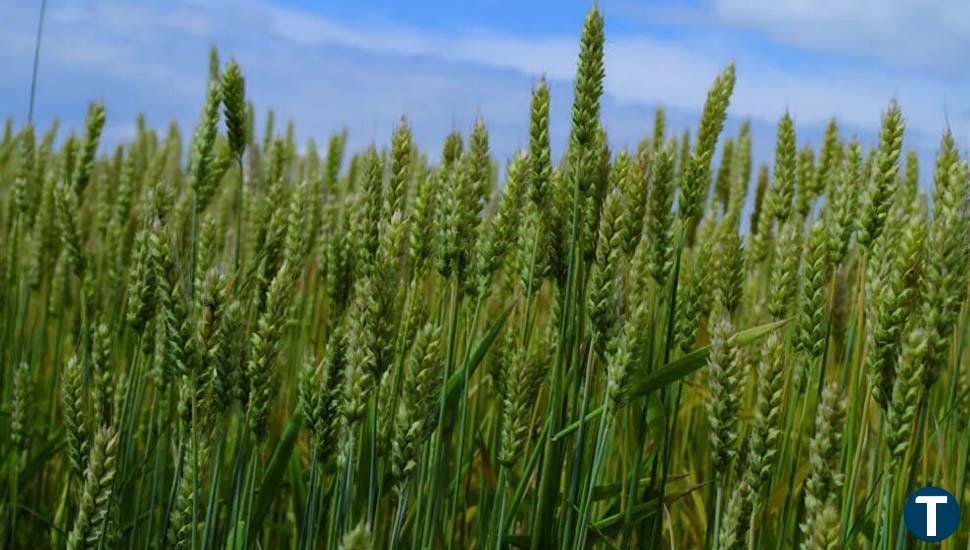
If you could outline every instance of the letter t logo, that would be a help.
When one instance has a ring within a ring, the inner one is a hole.
[[[927,504],[926,515],[927,531],[926,536],[933,537],[937,536],[937,522],[936,505],[940,504],[944,504],[948,501],[946,496],[917,496],[914,501],[918,504]]]

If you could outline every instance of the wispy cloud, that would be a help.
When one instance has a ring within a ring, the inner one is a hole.
[[[829,61],[860,60],[875,61],[887,67],[902,67],[932,73],[939,78],[962,79],[970,68],[970,57],[959,54],[970,47],[970,3],[946,0],[852,0],[702,0],[696,3],[667,2],[645,5],[621,0],[616,8],[625,15],[655,26],[670,25],[702,29],[707,32],[746,31],[767,39],[776,46],[791,47],[800,51],[833,55]]]
[[[878,124],[880,110],[893,96],[902,102],[914,128],[931,133],[942,127],[949,82],[942,80],[915,79],[899,70],[863,70],[840,67],[793,65],[775,62],[743,46],[732,52],[708,40],[668,40],[628,34],[610,39],[607,46],[607,92],[620,101],[663,104],[686,109],[696,109],[711,78],[732,58],[739,61],[739,84],[732,111],[736,115],[774,120],[787,108],[798,114],[801,123],[818,124],[834,114],[859,128],[872,129]],[[430,33],[407,27],[382,25],[369,27],[340,24],[298,10],[268,7],[272,29],[284,38],[308,45],[331,44],[385,54],[432,57],[452,61],[474,63],[566,80],[572,77],[576,52],[575,37],[517,37],[486,30],[473,30],[454,36]],[[760,12],[755,8],[744,9],[730,0],[718,0],[718,12],[739,22],[750,20]],[[766,9],[765,20],[786,20],[809,27],[812,22],[795,7]],[[854,10],[840,18],[838,10],[828,18],[833,22],[861,12]],[[813,21],[824,26],[825,21]]]
[[[465,127],[479,113],[491,124],[498,150],[507,152],[524,141],[529,89],[541,74],[553,81],[559,120],[568,120],[568,94],[575,65],[579,20],[574,33],[520,35],[489,27],[433,30],[386,21],[333,19],[304,8],[283,7],[268,0],[173,0],[164,4],[102,0],[53,3],[42,56],[42,98],[59,109],[73,101],[79,114],[89,96],[105,99],[127,116],[139,109],[167,113],[188,125],[195,118],[204,85],[205,48],[212,42],[244,64],[251,93],[256,102],[297,120],[301,136],[319,136],[347,124],[357,140],[384,140],[399,115],[407,114],[426,143],[434,143],[453,126]],[[787,108],[810,134],[834,114],[852,130],[872,134],[879,125],[879,114],[891,97],[902,103],[913,140],[928,148],[945,124],[946,106],[959,136],[970,128],[970,80],[916,70],[908,63],[889,63],[895,54],[922,58],[934,52],[930,46],[915,46],[906,53],[886,53],[884,64],[829,63],[766,53],[762,44],[723,30],[739,27],[769,36],[773,42],[820,52],[823,47],[851,48],[850,39],[890,52],[888,32],[867,28],[899,21],[904,13],[897,0],[871,7],[874,24],[861,24],[864,8],[833,6],[827,15],[815,15],[800,2],[712,0],[675,17],[672,11],[649,13],[651,20],[674,23],[682,33],[660,33],[625,24],[620,32],[610,31],[611,17],[634,19],[630,6],[607,6],[606,92],[605,125],[621,137],[646,130],[645,116],[632,121],[629,114],[660,103],[681,113],[680,119],[689,124],[703,103],[708,84],[729,60],[738,63],[738,82],[730,113],[734,118],[748,117],[768,129]],[[0,24],[0,60],[16,69],[0,74],[0,93],[10,98],[27,80],[36,13],[33,7],[20,2]],[[957,10],[950,20],[925,23],[942,28],[941,35],[959,34],[966,10]],[[840,26],[854,25],[854,37]]]

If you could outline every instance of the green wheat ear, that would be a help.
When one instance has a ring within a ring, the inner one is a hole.
[[[85,127],[84,139],[81,148],[80,154],[73,171],[72,187],[77,196],[81,193],[90,181],[94,166],[94,162],[105,121],[105,109],[102,103],[93,103],[88,110]]]
[[[30,367],[26,362],[22,362],[14,371],[12,405],[10,416],[10,434],[11,442],[18,451],[23,452],[29,447],[29,437],[30,431],[28,427],[31,411],[33,392]]]
[[[248,141],[246,100],[245,95],[245,81],[240,68],[235,60],[231,58],[224,71],[220,85],[221,89],[221,96],[226,124],[229,144],[234,157],[239,158],[243,156]]]
[[[724,524],[721,530],[718,542],[718,547],[725,550],[742,550],[747,547],[746,542],[750,526],[750,518],[753,512],[753,506],[754,500],[751,487],[743,480],[738,484],[738,488],[731,494],[724,517]]]
[[[812,185],[813,192],[816,196],[829,188],[831,180],[835,174],[841,160],[841,155],[838,124],[835,118],[831,118],[826,127],[821,147]]]
[[[190,161],[192,177],[192,186],[197,198],[197,206],[198,212],[204,210],[214,191],[214,182],[210,177],[217,160],[213,153],[218,130],[219,110],[221,95],[220,86],[216,83],[211,83],[208,89],[201,119],[192,141],[192,149]]]
[[[436,399],[441,381],[441,362],[439,355],[441,330],[429,323],[417,332],[409,355],[401,398],[401,405],[394,419],[394,431],[392,439],[391,468],[397,492],[402,493],[407,482],[419,466],[419,453],[422,446],[436,427]]]
[[[665,285],[672,266],[673,244],[673,208],[675,178],[674,167],[674,148],[672,143],[656,149],[650,162],[649,175],[650,179],[647,211],[644,232],[637,249],[643,249],[647,268],[657,285],[661,287]]]
[[[715,324],[711,339],[711,350],[708,361],[709,384],[711,395],[706,407],[707,415],[711,429],[709,434],[712,468],[714,472],[726,473],[737,455],[737,441],[739,437],[737,426],[742,396],[741,387],[741,367],[737,349],[731,340],[735,329],[727,318],[723,318]]]
[[[712,208],[716,208],[719,203],[726,216],[731,198],[731,190],[733,162],[735,143],[734,139],[728,137],[723,144],[721,157],[718,168],[713,180]]]
[[[574,88],[574,100],[571,117],[572,127],[569,144],[570,154],[582,155],[592,147],[599,130],[600,98],[603,91],[603,82],[605,74],[603,57],[604,51],[604,20],[595,4],[586,15],[580,41],[579,59]]]
[[[815,174],[816,169],[814,151],[810,145],[806,145],[798,152],[797,163],[796,210],[802,220],[807,219],[812,210],[820,191],[815,188],[816,179]]]
[[[894,191],[897,187],[897,180],[899,168],[899,158],[902,148],[903,133],[905,126],[900,108],[894,99],[890,104],[883,116],[882,127],[880,132],[879,147],[875,157],[874,170],[866,188],[862,223],[859,234],[859,244],[868,249],[881,234],[888,218],[893,201]]]
[[[769,288],[768,311],[772,317],[779,320],[786,318],[790,309],[794,303],[798,288],[798,277],[803,249],[802,226],[800,221],[790,219],[781,229],[775,256],[777,263],[775,271],[772,275],[771,284]]]
[[[546,208],[549,201],[552,167],[549,131],[549,91],[545,78],[542,78],[533,91],[530,112],[529,143],[528,197],[541,209]]]
[[[340,544],[340,550],[373,550],[373,536],[370,531],[365,522],[362,522],[344,536]]]
[[[402,116],[392,136],[392,143],[389,180],[387,186],[385,217],[389,219],[396,211],[403,214],[412,170],[412,161],[414,146],[412,142],[412,134],[406,118]]]
[[[798,392],[803,392],[806,386],[809,367],[814,365],[822,356],[825,342],[825,330],[824,319],[826,296],[826,287],[830,279],[829,251],[825,224],[817,220],[811,227],[809,231],[805,261],[802,273],[801,299],[793,341],[794,347],[800,356],[800,365],[796,371],[795,385]]]
[[[701,195],[710,176],[711,162],[718,138],[722,130],[735,82],[735,65],[731,62],[715,80],[708,93],[702,114],[695,144],[690,156],[684,180],[681,184],[679,204],[681,218],[686,219],[698,216],[701,212],[702,204]]]
[[[110,520],[117,468],[115,457],[118,443],[118,435],[112,427],[101,427],[95,435],[88,461],[78,512],[67,542],[67,547],[72,550],[89,549],[97,548]]]
[[[789,218],[792,212],[796,183],[796,140],[794,122],[790,115],[786,111],[778,125],[775,150],[774,181],[769,193],[770,201],[768,208],[772,215],[780,224],[784,224]]]
[[[837,385],[833,383],[826,386],[822,393],[815,419],[815,433],[809,444],[809,476],[805,483],[805,507],[809,518],[824,507],[830,496],[839,494],[843,483],[843,478],[839,465],[846,412],[846,404]]]

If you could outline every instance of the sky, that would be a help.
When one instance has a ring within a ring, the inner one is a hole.
[[[456,128],[467,133],[478,115],[488,124],[494,153],[501,161],[526,144],[530,90],[544,75],[551,84],[551,135],[557,154],[566,142],[579,35],[590,1],[558,0],[499,2],[494,0],[430,1],[367,0],[319,2],[299,0],[48,0],[38,78],[35,117],[40,128],[59,118],[64,129],[79,129],[89,100],[103,100],[109,113],[104,138],[107,147],[133,136],[136,113],[144,111],[150,124],[161,126],[174,119],[187,133],[198,118],[204,94],[210,43],[218,46],[222,59],[235,58],[243,67],[249,96],[261,117],[271,107],[279,121],[294,120],[298,141],[324,143],[329,133],[347,128],[351,147],[387,143],[400,116],[407,116],[418,144],[436,154],[445,135]],[[970,141],[970,2],[947,0],[601,0],[598,5],[606,20],[606,79],[601,118],[614,147],[632,147],[651,130],[653,109],[664,106],[670,129],[695,128],[708,86],[724,65],[734,60],[738,77],[725,132],[733,132],[744,118],[752,122],[756,158],[771,159],[776,123],[787,109],[796,121],[799,143],[818,143],[826,121],[835,115],[845,138],[854,135],[868,144],[876,139],[881,115],[892,98],[900,103],[907,123],[906,146],[922,154],[921,173],[928,174],[942,130],[949,125],[964,151]],[[40,0],[0,0],[0,119],[11,115],[18,124],[25,121]]]

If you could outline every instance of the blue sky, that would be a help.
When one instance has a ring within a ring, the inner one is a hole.
[[[552,85],[552,138],[560,151],[567,135],[572,77],[580,29],[589,1],[543,0],[536,2],[358,0],[354,2],[314,2],[295,0],[49,0],[35,113],[41,127],[57,115],[65,128],[78,128],[89,100],[102,99],[109,109],[105,139],[109,144],[132,136],[136,112],[145,111],[151,124],[162,125],[175,118],[186,131],[195,123],[203,96],[209,43],[218,45],[224,60],[233,55],[243,66],[250,96],[261,113],[272,106],[280,119],[295,119],[298,139],[322,141],[341,126],[349,129],[352,147],[387,142],[398,117],[407,114],[419,143],[436,152],[443,135],[455,128],[467,131],[478,114],[488,123],[496,155],[505,159],[526,142],[529,91],[542,74]],[[737,62],[738,80],[727,130],[731,132],[745,117],[753,121],[756,156],[770,157],[776,121],[787,108],[797,121],[800,142],[817,142],[826,120],[835,115],[846,133],[871,142],[878,128],[880,114],[891,97],[900,101],[907,120],[907,146],[931,156],[946,123],[966,149],[970,135],[970,3],[950,0],[735,0],[655,1],[605,0],[598,3],[606,18],[606,79],[603,120],[615,146],[632,146],[649,130],[654,107],[666,106],[672,128],[694,127],[710,81],[729,60]],[[25,117],[39,0],[0,0],[0,116]]]

